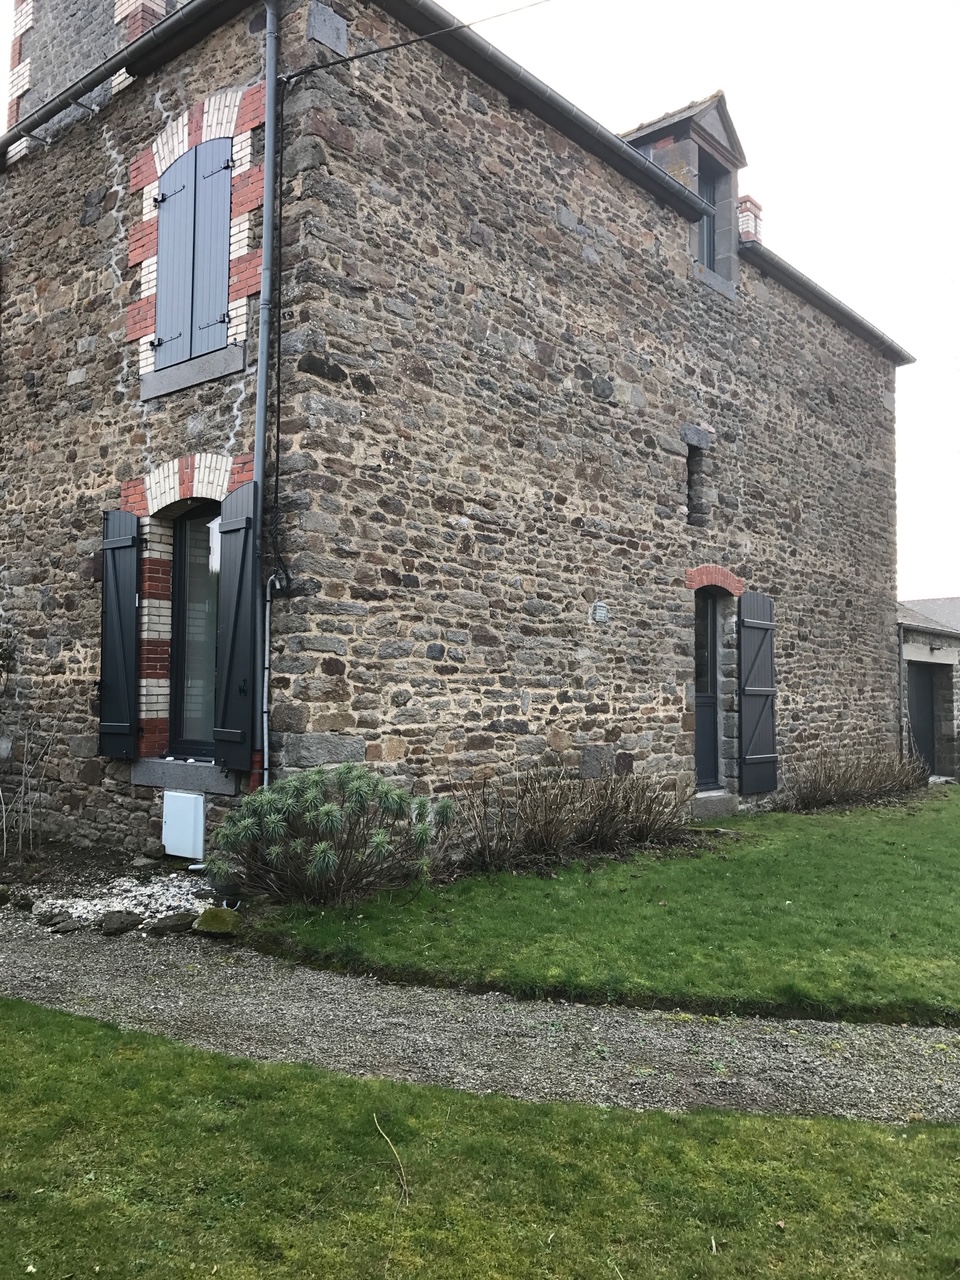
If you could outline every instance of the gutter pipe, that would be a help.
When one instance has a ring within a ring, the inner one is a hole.
[[[266,51],[264,121],[264,249],[260,274],[260,324],[257,333],[257,379],[255,419],[253,423],[253,529],[256,541],[257,587],[261,581],[261,567],[264,560],[264,477],[266,469],[266,427],[270,374],[270,341],[273,316],[276,183],[276,97],[279,81],[279,34],[276,22],[276,0],[263,0],[266,17]],[[253,705],[261,714],[253,713],[253,747],[251,765],[250,790],[255,791],[266,779],[268,752],[270,686],[270,585],[268,581],[265,608],[260,608],[262,597],[253,606],[253,650],[262,660],[253,666],[256,687],[253,691]]]
[[[431,43],[506,96],[512,104],[524,107],[567,137],[582,146],[692,223],[715,212],[714,206],[689,189],[645,156],[577,107],[469,28],[443,34],[438,32],[457,24],[457,19],[432,0],[376,0],[379,7],[419,35],[438,33]]]
[[[828,315],[840,324],[861,338],[896,366],[915,363],[915,358],[882,332],[790,264],[757,241],[740,240],[739,256],[756,266],[760,271],[776,280],[802,299]]]
[[[268,579],[265,589],[265,597],[263,627],[266,643],[263,650],[263,660],[261,686],[262,691],[260,711],[262,742],[262,786],[268,786],[270,781],[269,732],[269,689],[271,665],[270,646],[269,642],[270,632],[273,588],[282,584],[275,573]]]
[[[24,138],[33,138],[35,131],[72,107],[85,105],[77,101],[123,70],[135,77],[144,75],[191,45],[200,37],[249,5],[250,0],[188,0],[187,4],[162,20],[137,39],[103,62],[20,121],[0,137],[0,171],[5,169],[8,150],[16,142]]]
[[[261,284],[259,314],[253,472],[256,498],[254,538],[257,566],[256,580],[258,587],[262,579],[264,487],[269,384],[270,349],[272,330],[277,150],[278,60],[279,33],[276,0],[265,0],[266,24],[264,168],[264,189]],[[258,602],[254,609],[254,653],[262,659],[254,665],[257,675],[254,704],[262,714],[255,716],[251,789],[255,789],[259,778],[266,780],[268,751],[270,581],[267,585],[265,609],[261,610]]]
[[[904,623],[897,623],[898,638],[898,718],[899,752],[901,761],[905,760],[904,721]]]

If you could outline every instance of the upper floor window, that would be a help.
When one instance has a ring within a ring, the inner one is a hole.
[[[231,138],[216,138],[195,146],[170,165],[160,177],[158,196],[158,227],[155,368],[159,370],[225,347],[228,339],[232,146]]]
[[[699,223],[698,259],[703,266],[712,271],[717,270],[717,214],[710,214],[702,217]],[[715,208],[718,200],[718,175],[701,149],[699,159],[698,194]]]

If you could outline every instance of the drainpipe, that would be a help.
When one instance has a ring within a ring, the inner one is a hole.
[[[897,623],[898,635],[898,719],[899,751],[901,762],[905,757],[904,689],[904,623]]]
[[[263,652],[263,662],[261,688],[262,696],[260,709],[262,732],[262,785],[268,786],[270,781],[269,737],[269,688],[271,664],[270,642],[269,644],[273,588],[280,585],[280,579],[274,574],[268,580],[265,588],[264,631],[266,642]]]
[[[277,142],[278,53],[279,38],[276,0],[265,0],[266,34],[263,238],[258,343],[253,478],[256,488],[255,541],[259,586],[263,555],[263,530],[264,486],[273,292]],[[269,691],[267,684],[269,667],[269,583],[266,609],[261,609],[259,599],[254,609],[255,671],[256,686],[253,706],[261,712],[255,718],[250,789],[254,790],[263,782],[265,771],[264,753],[267,748]]]

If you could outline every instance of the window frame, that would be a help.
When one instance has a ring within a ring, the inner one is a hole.
[[[212,761],[215,755],[215,743],[212,732],[216,719],[215,710],[209,740],[190,739],[183,736],[183,704],[186,674],[187,620],[186,610],[187,556],[188,546],[184,531],[188,522],[205,520],[209,523],[222,514],[222,504],[213,500],[200,500],[173,520],[173,559],[171,585],[171,620],[168,755],[178,758]],[[216,695],[218,670],[215,660],[213,679],[213,690]],[[220,633],[219,616],[216,630],[218,651]]]

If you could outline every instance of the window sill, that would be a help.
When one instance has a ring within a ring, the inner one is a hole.
[[[232,772],[225,773],[211,762],[189,762],[162,758],[135,760],[131,765],[130,781],[132,785],[216,795],[237,795],[239,790],[238,776]]]
[[[735,283],[721,276],[698,262],[692,262],[690,273],[692,277],[700,281],[708,287],[731,300],[736,300],[737,294],[737,287]]]
[[[246,343],[228,346],[187,361],[150,373],[144,374],[140,383],[140,401],[149,400],[242,371],[246,368]]]

